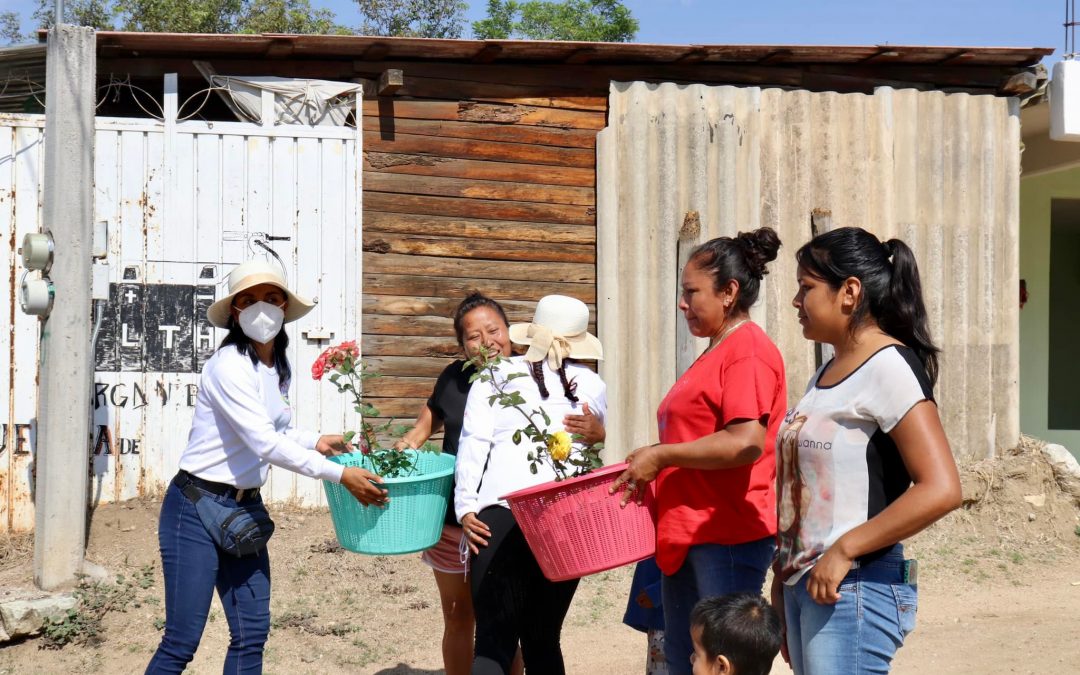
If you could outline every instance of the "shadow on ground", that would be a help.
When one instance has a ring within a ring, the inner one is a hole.
[[[444,671],[441,669],[430,670],[432,669],[415,668],[404,663],[400,663],[395,666],[377,671],[374,675],[443,675]]]

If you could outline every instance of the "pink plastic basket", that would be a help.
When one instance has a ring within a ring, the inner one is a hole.
[[[503,497],[508,503],[545,576],[553,582],[577,578],[642,560],[654,556],[656,547],[654,511],[651,490],[647,492],[643,505],[632,502],[620,508],[621,493],[609,494],[610,486],[627,465],[623,463],[602,468],[584,476],[559,482],[551,482],[517,491]]]

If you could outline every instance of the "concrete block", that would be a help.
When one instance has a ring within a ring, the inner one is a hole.
[[[63,613],[75,606],[77,600],[71,595],[63,594],[28,600],[15,600],[0,604],[0,616],[3,622],[3,629],[7,634],[9,639],[31,636],[39,633],[46,618]]]

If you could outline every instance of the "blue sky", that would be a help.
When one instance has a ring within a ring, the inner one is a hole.
[[[638,42],[741,44],[760,43],[783,44],[899,44],[973,46],[1047,46],[1059,50],[1051,60],[1058,58],[1063,45],[1064,5],[1059,0],[671,0],[629,0],[625,2],[640,23]],[[312,0],[312,5],[332,8],[343,25],[358,26],[361,20],[354,0]],[[29,17],[37,0],[0,0],[0,8],[21,12],[25,28],[30,29]],[[469,22],[485,16],[486,0],[472,0],[468,14]]]

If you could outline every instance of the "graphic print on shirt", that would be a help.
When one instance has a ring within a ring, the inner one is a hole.
[[[831,453],[832,441],[812,441],[804,431],[808,418],[795,408],[786,415],[784,424],[778,436],[777,450],[778,556],[784,564],[780,574],[784,579],[824,553],[823,542],[833,527],[834,495],[831,478],[833,459]]]
[[[808,505],[810,493],[799,466],[798,439],[799,431],[807,419],[805,415],[800,415],[793,409],[786,414],[784,425],[777,440],[777,497],[778,519],[778,554],[780,561],[793,557],[797,548],[795,541],[799,534],[803,513]]]

